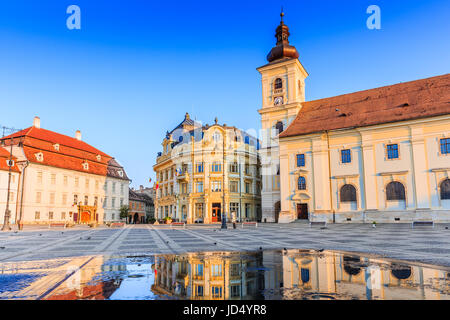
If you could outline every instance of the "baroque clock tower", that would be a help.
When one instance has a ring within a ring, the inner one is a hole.
[[[261,193],[262,199],[262,222],[277,222],[280,209],[280,167],[278,134],[285,130],[295,118],[302,107],[300,103],[305,102],[304,81],[308,74],[298,59],[299,55],[295,47],[289,44],[289,29],[283,22],[284,12],[280,12],[281,21],[276,30],[276,46],[272,48],[267,57],[268,64],[257,68],[262,77],[262,108],[258,111],[261,115],[262,129],[260,154],[262,167],[262,175],[263,189]]]

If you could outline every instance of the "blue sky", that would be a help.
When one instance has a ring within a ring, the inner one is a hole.
[[[301,62],[309,73],[306,83],[306,99],[311,100],[448,73],[450,69],[450,2],[442,0],[416,1],[321,1],[278,0],[266,1],[140,1],[136,0],[116,1],[70,0],[10,1],[0,0],[0,125],[19,128],[31,126],[34,115],[41,116],[41,127],[72,136],[77,129],[82,130],[83,140],[120,160],[133,181],[131,186],[148,185],[148,177],[154,179],[153,166],[165,132],[178,124],[187,112],[205,123],[212,123],[217,115],[219,122],[245,129],[260,129],[260,117],[257,112],[261,104],[260,76],[256,68],[266,63],[265,57],[275,43],[274,33],[279,21],[280,6],[284,6],[286,23],[291,31],[290,42],[298,48]],[[81,30],[68,30],[66,26],[66,9],[71,3],[81,7]],[[368,30],[366,9],[371,3],[381,7],[381,30]]]

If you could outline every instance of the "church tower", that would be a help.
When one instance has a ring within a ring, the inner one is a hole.
[[[262,179],[263,183],[262,198],[262,221],[273,222],[278,222],[278,216],[280,209],[280,184],[278,136],[295,118],[301,107],[301,103],[305,101],[304,81],[308,74],[298,59],[299,55],[296,48],[289,44],[289,28],[283,22],[284,12],[280,12],[281,20],[280,24],[276,29],[276,46],[272,48],[267,56],[268,64],[257,68],[262,77],[262,108],[258,111],[261,115],[262,130],[260,154],[262,165]]]

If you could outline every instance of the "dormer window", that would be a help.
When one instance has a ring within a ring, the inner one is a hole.
[[[43,153],[41,152],[37,153],[35,155],[37,161],[42,162],[43,162],[44,158]]]
[[[89,170],[89,165],[87,161],[86,161],[82,163],[82,166],[84,170]]]
[[[118,174],[120,177],[123,177],[123,172],[124,171],[120,170],[119,169]]]
[[[59,151],[60,147],[60,145],[58,144],[54,144],[53,146],[56,151]]]
[[[96,157],[97,161],[101,161],[101,155],[97,155]]]

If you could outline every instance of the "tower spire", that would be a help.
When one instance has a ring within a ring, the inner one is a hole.
[[[286,58],[293,58],[298,59],[299,55],[295,47],[289,44],[289,37],[290,35],[288,26],[284,24],[284,11],[282,6],[280,15],[281,19],[279,26],[276,28],[276,32],[275,36],[277,40],[276,45],[270,52],[268,56],[267,55],[267,60],[270,62],[281,59]]]

